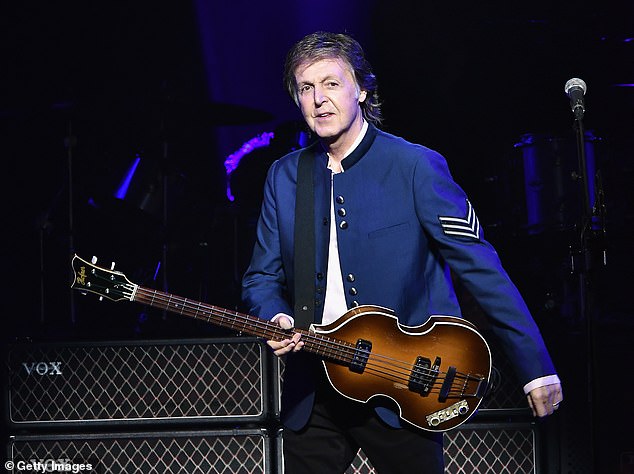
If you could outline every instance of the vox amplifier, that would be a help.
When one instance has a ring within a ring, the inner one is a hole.
[[[249,338],[229,338],[199,340],[32,344],[13,345],[8,348],[7,363],[8,368],[6,398],[9,427],[33,428],[37,426],[51,427],[128,424],[209,424],[261,422],[271,416],[269,355],[263,342]]]

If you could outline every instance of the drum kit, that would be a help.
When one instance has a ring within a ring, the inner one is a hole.
[[[543,134],[523,134],[514,146],[513,154],[508,164],[509,170],[506,182],[511,210],[508,214],[506,225],[516,233],[527,235],[534,235],[551,232],[566,232],[578,226],[583,216],[583,207],[584,187],[587,187],[591,208],[595,208],[602,195],[597,165],[601,155],[602,139],[591,130],[584,133],[585,173],[581,172],[574,141],[570,138]],[[596,215],[593,225],[597,225]]]

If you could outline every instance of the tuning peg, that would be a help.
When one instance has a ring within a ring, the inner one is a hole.
[[[109,269],[114,270],[115,266],[115,262],[112,262],[111,264],[111,268]]]
[[[98,259],[97,258],[96,256],[92,256],[91,262],[92,264],[96,264]]]
[[[103,301],[104,297],[103,299],[103,296],[100,296],[99,299],[99,301]]]

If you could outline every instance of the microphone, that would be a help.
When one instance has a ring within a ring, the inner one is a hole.
[[[587,90],[586,84],[582,79],[576,78],[572,78],[566,82],[564,90],[566,94],[570,99],[571,109],[577,120],[582,120],[585,111],[584,96]]]

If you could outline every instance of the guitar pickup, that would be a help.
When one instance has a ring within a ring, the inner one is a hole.
[[[441,362],[441,358],[437,356],[432,367],[430,359],[420,356],[418,356],[412,369],[408,384],[408,388],[412,391],[420,394],[424,396],[427,396],[437,379]]]
[[[359,373],[363,373],[367,364],[372,347],[372,343],[370,341],[359,339],[356,344],[355,350],[352,357],[352,361],[350,363],[349,368],[352,372]]]

